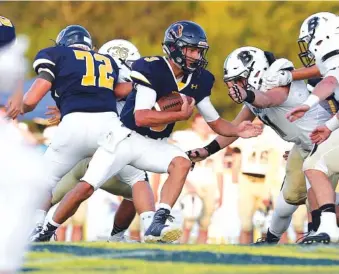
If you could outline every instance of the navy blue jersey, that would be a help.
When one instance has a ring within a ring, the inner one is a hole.
[[[152,57],[144,57],[134,62],[132,68],[131,77],[134,84],[146,86],[156,91],[156,102],[160,98],[173,92],[178,92],[193,97],[196,103],[197,104],[206,97],[210,96],[214,81],[214,76],[209,71],[202,69],[198,72],[185,76],[180,83],[177,83],[175,78],[169,65],[164,57],[156,56]],[[135,123],[134,111],[136,94],[136,90],[134,88],[127,98],[126,103],[121,113],[121,120],[128,128],[132,129],[145,136],[156,139],[169,137],[174,127],[175,123],[169,124],[163,127],[154,128],[142,127],[137,127]]]
[[[108,55],[99,54],[92,51],[87,51],[80,48],[56,46],[44,49],[37,54],[33,67],[37,74],[44,71],[52,75],[54,79],[52,83],[52,96],[61,112],[61,117],[73,112],[108,112],[112,111],[116,112],[116,99],[113,90],[118,77],[118,68],[113,58]]]

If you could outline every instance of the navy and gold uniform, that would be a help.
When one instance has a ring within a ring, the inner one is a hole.
[[[61,112],[61,118],[67,114],[75,112],[105,112],[112,111],[116,112],[116,99],[113,90],[118,78],[118,68],[112,56],[99,54],[93,51],[89,51],[76,47],[70,47],[56,46],[41,50],[36,57],[33,66],[36,73],[47,72],[53,77],[52,86],[52,96]]]
[[[185,75],[181,81],[177,82],[173,74],[165,57],[157,56],[140,58],[133,64],[131,76],[133,83],[143,85],[152,89],[156,92],[156,100],[173,92],[178,92],[194,98],[196,103],[197,104],[206,97],[210,96],[214,81],[214,77],[208,70],[202,69],[191,74]],[[174,127],[175,123],[170,124],[161,129],[154,129],[146,127],[137,127],[135,123],[134,112],[136,93],[136,89],[134,89],[128,97],[121,114],[121,120],[126,126],[142,135],[155,139],[169,137]]]

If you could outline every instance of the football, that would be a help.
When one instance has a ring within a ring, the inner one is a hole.
[[[157,111],[180,111],[183,103],[183,101],[182,97],[185,95],[190,105],[193,100],[193,98],[189,96],[175,92],[165,96],[161,97],[156,103],[154,107]]]

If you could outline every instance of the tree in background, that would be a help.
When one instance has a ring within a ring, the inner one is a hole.
[[[222,80],[224,60],[229,53],[237,47],[249,45],[258,47],[273,52],[278,57],[285,57],[291,59],[297,68],[301,66],[297,54],[299,49],[296,41],[298,36],[301,23],[308,16],[319,11],[328,11],[339,14],[339,5],[335,2],[294,2],[282,1],[260,2],[122,2],[103,2],[93,1],[90,2],[0,2],[1,15],[11,18],[15,23],[18,33],[29,35],[31,42],[27,57],[32,61],[38,50],[53,45],[53,41],[61,29],[70,24],[80,24],[87,28],[93,36],[96,46],[100,47],[106,41],[117,38],[122,38],[130,40],[137,45],[143,55],[149,55],[162,54],[161,44],[165,29],[173,22],[179,20],[191,20],[201,24],[207,33],[210,46],[208,54],[209,68],[216,78],[215,88],[212,94],[212,101],[222,116],[231,120],[241,107],[235,104],[228,98],[227,91]],[[186,123],[178,123],[179,128],[185,127]],[[33,69],[29,75],[34,76]]]

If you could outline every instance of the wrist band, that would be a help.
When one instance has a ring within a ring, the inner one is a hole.
[[[219,143],[215,140],[214,139],[211,143],[204,147],[204,149],[206,149],[209,155],[211,155],[217,152],[221,149]]]
[[[255,101],[255,94],[254,92],[250,90],[246,90],[247,96],[245,100],[243,100],[251,104],[252,103]]]
[[[307,105],[311,108],[318,104],[320,101],[319,97],[313,94],[311,94],[303,104],[306,105]]]
[[[335,114],[332,118],[325,123],[326,127],[330,130],[333,131],[339,128],[339,121],[336,115]]]

